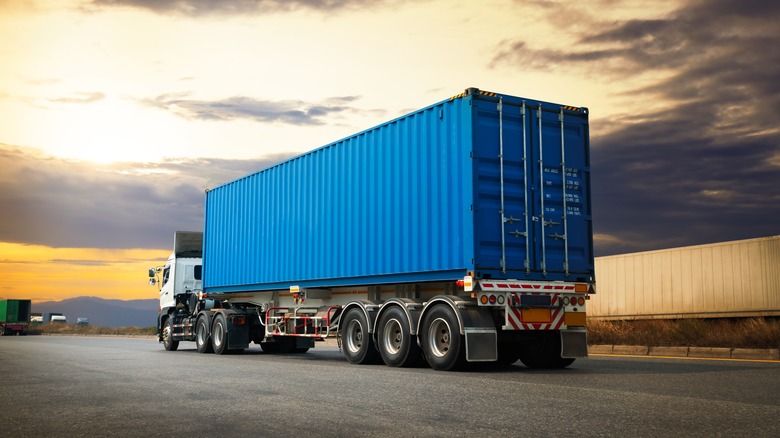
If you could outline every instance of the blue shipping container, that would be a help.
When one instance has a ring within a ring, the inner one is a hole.
[[[592,280],[594,271],[590,199],[589,135],[588,110],[471,89],[462,94],[213,189],[206,193],[203,265],[205,292],[219,292],[284,289],[290,286],[326,287],[454,280],[473,272],[476,278],[577,281]]]

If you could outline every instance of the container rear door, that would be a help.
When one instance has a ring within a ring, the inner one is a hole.
[[[17,322],[29,322],[30,318],[31,310],[31,300],[21,300],[18,302],[17,317]]]
[[[492,98],[481,97],[473,99],[474,151],[475,266],[479,277],[536,280],[585,281],[593,277],[592,231],[589,192],[589,148],[587,110],[504,96]]]

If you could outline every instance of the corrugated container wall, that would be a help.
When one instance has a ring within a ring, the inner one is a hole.
[[[589,303],[589,317],[604,319],[767,316],[780,315],[780,236],[769,237],[596,258],[596,271],[598,278],[598,292]]]
[[[587,110],[473,90],[208,191],[206,197],[204,240],[204,290],[214,292],[281,289],[294,285],[316,287],[453,280],[475,271],[477,277],[574,280],[592,279],[593,271]],[[505,219],[500,215],[503,192]]]
[[[10,299],[8,300],[0,300],[0,322],[8,323],[25,322],[29,322],[31,307],[31,300],[20,300]]]

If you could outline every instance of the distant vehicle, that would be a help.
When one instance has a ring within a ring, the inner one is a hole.
[[[62,313],[54,312],[50,312],[52,313],[47,313],[44,318],[44,322],[52,322],[54,316],[62,316]]]
[[[76,325],[79,326],[88,326],[89,324],[89,319],[87,318],[79,317],[78,319],[77,317]]]
[[[37,315],[35,316],[31,316],[31,321],[30,321],[32,325],[41,325],[43,322],[43,316],[41,315]]]
[[[53,323],[67,323],[67,320],[65,316],[63,315],[52,315],[51,318],[50,322]]]
[[[20,300],[11,299],[7,300],[0,300],[0,335],[27,335],[30,322],[31,312],[31,300]]]

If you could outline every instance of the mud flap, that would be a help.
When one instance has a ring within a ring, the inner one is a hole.
[[[244,327],[238,327],[232,326],[228,321],[228,329],[227,336],[228,350],[244,349],[249,347],[249,335],[248,330]]]
[[[561,342],[561,358],[584,358],[588,357],[587,336],[586,330],[560,330]]]
[[[498,359],[497,350],[497,333],[495,328],[489,327],[481,328],[471,327],[464,328],[465,333],[466,355],[467,362],[494,362]]]

